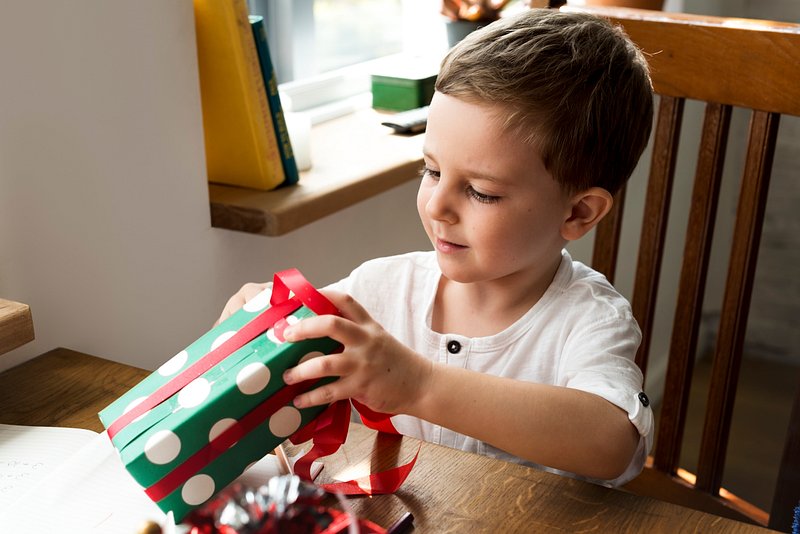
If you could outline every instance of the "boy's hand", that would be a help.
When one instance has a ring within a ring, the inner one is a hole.
[[[264,283],[247,283],[235,294],[228,300],[220,316],[214,324],[215,327],[234,313],[244,306],[245,303],[266,289],[273,287],[271,281]]]
[[[344,346],[343,352],[314,358],[286,371],[284,379],[288,385],[306,380],[334,376],[340,379],[299,395],[293,403],[299,408],[331,403],[343,399],[352,398],[379,412],[388,413],[409,413],[415,403],[426,390],[428,381],[432,373],[432,362],[417,354],[389,334],[375,321],[361,305],[348,295],[326,290],[325,294],[341,312],[343,316],[325,315],[306,318],[286,329],[283,335],[288,342],[329,336]]]

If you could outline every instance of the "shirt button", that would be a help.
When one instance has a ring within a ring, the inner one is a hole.
[[[454,340],[452,340],[447,343],[447,349],[451,354],[455,354],[459,353],[461,349],[461,345],[458,341]]]
[[[638,398],[644,407],[648,407],[650,403],[649,399],[645,393],[641,391],[638,395]]]

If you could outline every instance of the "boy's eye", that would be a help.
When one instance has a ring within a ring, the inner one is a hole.
[[[440,171],[437,171],[433,170],[426,166],[423,166],[420,170],[419,172],[420,176],[424,178],[424,177],[428,176],[437,179],[440,177]]]
[[[476,190],[470,185],[467,189],[468,195],[473,198],[479,202],[489,204],[498,202],[500,199],[500,197],[486,194],[480,192]]]

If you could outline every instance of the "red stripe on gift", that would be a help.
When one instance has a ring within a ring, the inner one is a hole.
[[[244,416],[235,424],[229,427],[219,435],[154,484],[144,491],[154,501],[160,501],[181,486],[190,478],[212,462],[244,436],[248,434],[265,421],[281,408],[289,404],[299,394],[309,390],[316,381],[310,380],[282,388]]]
[[[275,322],[301,307],[302,303],[294,298],[279,303],[269,308],[245,325],[230,338],[151,394],[142,402],[129,411],[123,414],[108,427],[108,437],[112,438],[132,421],[166,400],[234,352],[242,347],[273,326]]]
[[[299,308],[304,304],[318,315],[329,314],[341,315],[339,310],[326,298],[313,287],[297,269],[290,269],[274,274],[273,289],[270,300],[271,307],[243,327],[232,337],[147,397],[145,400],[121,416],[108,427],[109,438],[113,438],[117,433],[135,419],[166,400],[234,352],[248,343],[271,327],[279,320]],[[295,293],[295,298],[289,298],[289,290]]]
[[[132,421],[170,397],[214,366],[270,328],[278,321],[304,304],[318,315],[330,314],[341,315],[340,311],[308,282],[297,269],[290,269],[275,274],[269,308],[248,323],[229,339],[150,395],[142,402],[116,420],[108,429],[110,439]],[[284,387],[267,399],[157,482],[144,491],[154,501],[160,501],[186,482],[189,478],[208,465],[242,438],[301,393],[310,389],[317,382],[312,380]],[[333,404],[308,425],[292,436],[292,441],[296,443],[313,439],[313,448],[294,465],[298,475],[310,481],[310,465],[315,459],[335,453],[346,439],[349,423],[349,403],[345,400]],[[394,492],[402,485],[416,461],[419,453],[419,448],[413,459],[404,465],[347,482],[324,485],[327,490],[348,494],[377,494]],[[390,420],[391,415],[373,411],[361,403],[352,401],[367,427],[398,435]],[[295,296],[290,298],[290,289]]]

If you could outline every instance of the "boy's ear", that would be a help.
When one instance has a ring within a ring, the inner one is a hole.
[[[605,189],[598,187],[592,187],[575,195],[571,201],[572,211],[562,225],[562,237],[569,241],[577,240],[590,231],[611,209],[613,205],[613,196]]]

